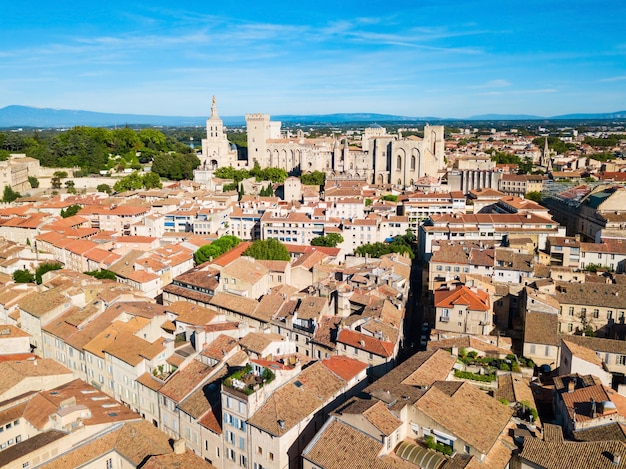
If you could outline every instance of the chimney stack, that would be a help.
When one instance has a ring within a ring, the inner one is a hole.
[[[575,388],[575,377],[570,377],[567,384],[567,392],[573,392]]]
[[[174,453],[180,455],[180,454],[184,454],[186,451],[185,440],[181,438],[180,439],[176,439],[173,443],[173,447]]]

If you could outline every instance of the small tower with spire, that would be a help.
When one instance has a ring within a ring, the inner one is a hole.
[[[548,137],[546,136],[540,164],[541,167],[548,167],[548,166],[550,162],[550,151],[548,143]]]

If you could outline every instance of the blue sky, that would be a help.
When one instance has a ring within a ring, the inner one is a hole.
[[[509,0],[361,1],[319,0],[312,2],[261,1],[159,1],[37,1],[4,3],[0,16],[0,107],[12,104],[121,113],[196,116],[208,115],[212,94],[217,96],[220,115],[229,116],[255,112],[275,114],[314,114],[344,112],[371,112],[415,116],[461,117],[487,113],[530,114],[546,116],[578,112],[612,112],[626,109],[626,1],[568,0],[519,1]]]

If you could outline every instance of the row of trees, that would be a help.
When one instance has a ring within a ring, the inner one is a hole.
[[[251,170],[243,169],[236,169],[231,166],[218,168],[215,172],[216,177],[224,179],[232,179],[237,185],[243,180],[254,176],[257,181],[270,181],[274,183],[282,183],[288,177],[288,173],[284,170],[280,168],[275,168],[271,167],[262,169],[257,162]]]
[[[193,153],[161,153],[154,156],[151,171],[162,177],[172,180],[189,180],[193,179],[193,170],[197,168],[201,163],[199,158]]]
[[[258,260],[275,260],[290,261],[290,256],[288,250],[279,240],[272,238],[264,240],[255,240],[243,253],[243,255],[252,257]]]
[[[123,155],[122,160],[132,162],[136,166],[140,163],[148,163],[156,157],[172,153],[195,156],[193,151],[189,146],[170,137],[166,137],[162,132],[151,128],[136,130],[130,128],[112,129],[88,127],[75,127],[64,132],[44,132],[36,131],[32,133],[0,132],[0,159],[8,157],[8,152],[21,152],[38,159],[44,167],[79,167],[86,173],[97,173],[101,170],[110,169],[109,155]],[[177,175],[183,174],[183,170],[174,173],[170,179],[183,179]],[[190,162],[199,166],[199,160]],[[164,169],[163,177],[169,177]],[[136,153],[140,153],[139,159]]]
[[[123,192],[132,190],[161,188],[162,186],[159,175],[153,172],[147,173],[141,176],[138,172],[134,172],[129,175],[117,181],[114,185],[114,190],[117,192]],[[98,186],[98,190],[100,190],[100,186]]]
[[[328,235],[316,237],[311,240],[311,246],[335,247],[344,241],[344,239],[342,235],[338,233],[329,233]]]
[[[300,177],[301,183],[305,185],[312,185],[323,186],[325,183],[326,173],[319,171],[313,171],[313,172],[302,174]]]
[[[34,274],[27,269],[23,269],[15,271],[13,275],[13,280],[17,283],[32,283],[34,282],[38,284],[42,284],[42,276],[46,273],[50,271],[62,269],[63,265],[58,262],[47,262],[39,265]]]
[[[498,164],[514,164],[518,166],[518,170],[519,174],[527,174],[532,172],[533,166],[531,159],[527,157],[523,159],[516,155],[504,152],[500,152],[492,148],[486,151],[491,156],[491,160]]]
[[[238,245],[242,241],[236,236],[225,235],[208,244],[201,246],[194,254],[195,263],[199,265],[209,260],[214,259],[227,252]]]
[[[243,255],[252,257],[258,260],[279,260],[290,261],[290,256],[288,250],[280,241],[271,238],[266,240],[255,240],[243,253]],[[194,260],[198,265],[210,260],[214,259],[236,247],[241,241],[237,236],[225,235],[210,243],[202,246],[194,253]]]
[[[412,246],[415,240],[415,236],[411,230],[407,230],[405,235],[396,236],[390,243],[382,242],[369,243],[359,246],[355,249],[355,254],[362,256],[367,255],[372,258],[378,258],[386,254],[397,253],[408,256],[410,259],[414,259],[414,255]]]

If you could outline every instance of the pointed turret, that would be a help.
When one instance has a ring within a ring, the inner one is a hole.
[[[548,138],[546,135],[545,139],[544,148],[542,153],[541,164],[539,164],[543,167],[547,167],[549,165],[550,159],[550,152],[548,142]]]

